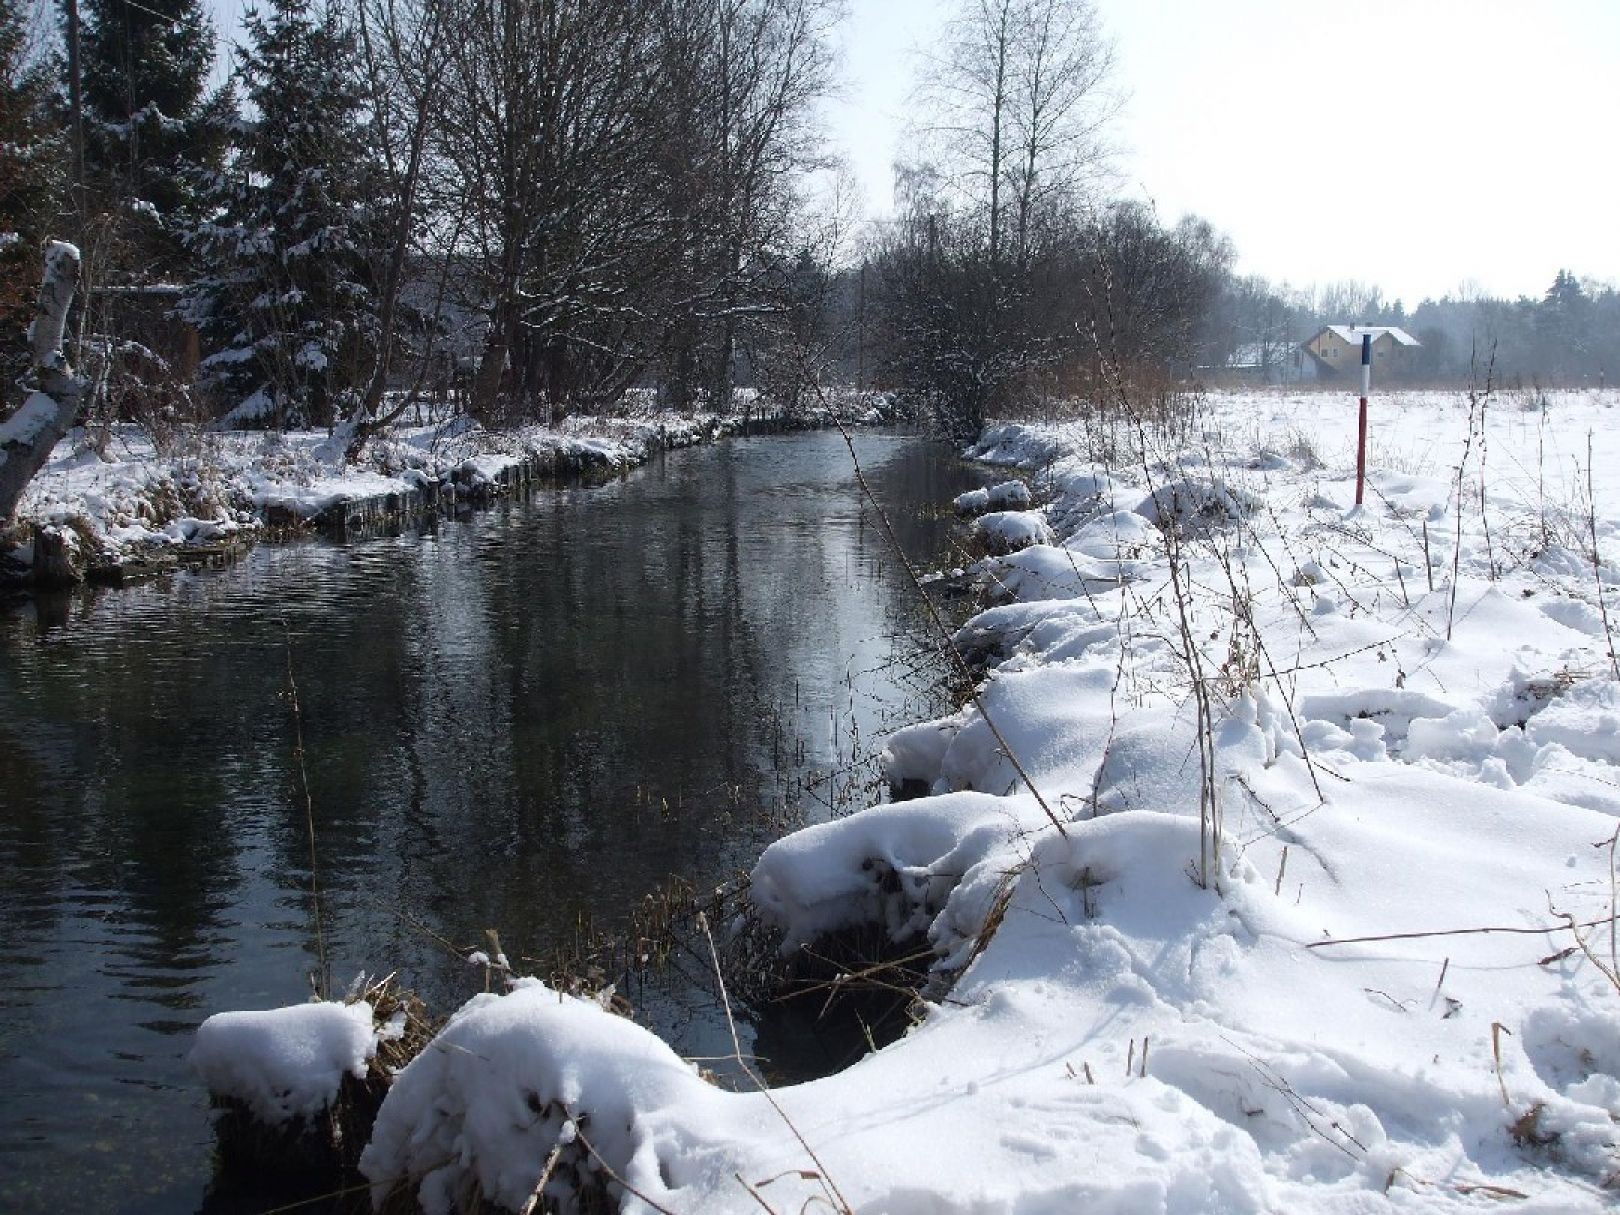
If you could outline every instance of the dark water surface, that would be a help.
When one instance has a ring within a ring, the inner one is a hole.
[[[937,670],[916,662],[914,598],[856,486],[841,437],[820,434],[744,440],[672,454],[606,487],[560,491],[398,539],[259,547],[234,569],[0,610],[0,1210],[191,1211],[205,1205],[212,1142],[206,1099],[183,1063],[195,1026],[214,1010],[270,1007],[305,999],[316,963],[305,814],[295,763],[287,674],[289,642],[302,716],[333,978],[396,970],[445,1012],[484,982],[444,944],[470,951],[495,926],[511,956],[539,956],[574,935],[582,918],[609,925],[672,874],[711,884],[752,863],[785,802],[825,816],[826,774],[871,751],[880,727],[937,711]],[[980,480],[941,449],[911,436],[860,436],[862,459],[909,552],[929,566],[944,556],[949,528],[938,507]]]

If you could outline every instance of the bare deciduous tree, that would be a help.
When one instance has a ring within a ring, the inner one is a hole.
[[[509,419],[562,409],[571,401],[611,398],[635,377],[641,358],[626,333],[644,322],[639,289],[658,273],[659,200],[637,178],[656,147],[660,123],[655,71],[656,30],[652,3],[599,4],[576,0],[451,0],[454,30],[437,149],[459,179],[467,207],[466,251],[477,294],[491,322],[474,389],[473,409],[483,417]]]
[[[418,238],[424,219],[422,202],[424,179],[430,171],[429,137],[436,122],[449,60],[444,47],[451,33],[447,0],[360,0],[356,14],[371,113],[370,130],[377,146],[381,183],[389,197],[377,200],[388,216],[386,246],[377,251],[382,264],[378,272],[378,330],[374,365],[355,415],[348,420],[347,458],[355,461],[370,436],[395,421],[409,404],[414,394],[403,394],[390,410],[383,407],[401,337],[401,305],[409,261],[418,250]]]
[[[923,93],[933,164],[910,176],[910,213],[879,255],[890,370],[926,399],[935,416],[953,433],[975,432],[988,413],[1047,382],[1065,344],[1055,320],[1073,316],[1072,302],[1057,307],[1067,287],[1051,273],[1063,257],[1075,253],[1078,218],[1090,205],[1086,193],[1108,158],[1101,134],[1116,105],[1105,88],[1113,57],[1089,0],[967,0],[951,23]]]
[[[1106,167],[1108,150],[1102,136],[1119,103],[1106,89],[1113,63],[1113,49],[1102,33],[1091,0],[968,0],[948,27],[942,51],[935,57],[922,97],[931,115],[927,128],[934,154],[970,210],[980,215],[992,264],[1006,260],[1010,210],[1013,261],[1024,262],[1039,209],[1060,199],[1071,199]]]

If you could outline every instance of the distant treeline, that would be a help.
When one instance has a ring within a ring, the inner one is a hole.
[[[497,425],[611,408],[636,388],[682,410],[731,400],[734,386],[754,386],[785,410],[810,408],[828,386],[891,389],[961,432],[995,409],[1057,394],[1101,396],[1221,377],[1293,378],[1301,344],[1323,323],[1398,323],[1421,342],[1407,373],[1436,381],[1484,375],[1563,384],[1600,381],[1614,370],[1620,326],[1617,292],[1561,271],[1542,300],[1427,300],[1410,314],[1353,284],[1305,294],[1234,276],[1231,242],[1196,217],[1169,226],[1147,206],[1108,200],[1111,51],[1089,0],[965,0],[938,43],[898,177],[900,204],[894,219],[863,226],[815,120],[832,83],[837,0],[271,0],[249,13],[225,83],[211,87],[217,40],[201,0],[66,0],[43,26],[35,0],[0,0],[0,390],[12,406],[43,241],[65,236],[85,253],[75,360],[91,372],[97,417],[347,427],[357,447],[414,395],[432,395]]]
[[[1620,373],[1620,289],[1558,268],[1543,296],[1502,299],[1477,293],[1424,300],[1409,312],[1400,300],[1386,301],[1378,287],[1350,281],[1306,290],[1281,289],[1259,278],[1228,279],[1205,324],[1203,366],[1262,368],[1275,380],[1289,378],[1298,346],[1327,324],[1399,325],[1420,343],[1403,365],[1403,374],[1410,380],[1436,384],[1481,383],[1491,374],[1497,382],[1562,387],[1613,384]]]

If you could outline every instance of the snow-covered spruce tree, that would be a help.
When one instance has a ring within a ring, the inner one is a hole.
[[[385,221],[371,201],[376,184],[353,37],[334,8],[319,8],[308,0],[274,0],[267,11],[244,18],[248,39],[237,64],[237,81],[251,116],[236,123],[232,162],[211,181],[209,214],[192,235],[192,251],[205,271],[188,289],[181,312],[202,334],[202,383],[228,417],[236,421],[258,420],[279,427],[335,424],[369,373],[376,337],[373,259]]]
[[[18,399],[12,385],[27,365],[25,333],[35,307],[31,292],[40,245],[59,206],[64,178],[63,148],[54,133],[49,113],[50,83],[39,57],[32,53],[23,0],[0,0],[0,417]]]
[[[96,241],[109,247],[97,275],[100,279],[170,277],[184,268],[183,230],[195,217],[194,184],[198,170],[218,165],[220,152],[214,110],[229,103],[224,91],[209,94],[206,84],[214,62],[215,34],[202,0],[83,0],[82,65],[86,171],[90,212],[98,217]]]

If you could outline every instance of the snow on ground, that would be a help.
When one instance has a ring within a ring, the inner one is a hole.
[[[404,1184],[435,1212],[476,1191],[514,1211],[539,1184],[560,1201],[574,1178],[604,1175],[626,1211],[1161,1212],[1599,1211],[1612,1206],[1620,1167],[1620,1019],[1613,843],[1620,820],[1620,679],[1611,648],[1620,503],[1620,393],[1493,398],[1482,413],[1458,395],[1376,399],[1367,506],[1353,507],[1354,400],[1269,393],[1211,399],[1188,432],[1147,455],[1085,423],[996,426],[974,455],[1021,472],[1044,505],[1028,527],[1051,539],[980,563],[994,602],[958,634],[963,649],[991,666],[976,703],[890,740],[889,775],[928,786],[929,796],[806,828],[767,849],[753,875],[756,914],[791,948],[858,922],[934,948],[948,992],[907,1036],[838,1075],[770,1093],[721,1093],[631,1022],[532,982],[474,1000],[398,1078],[362,1165],[380,1192]]]
[[[713,434],[722,421],[714,416],[651,412],[630,418],[572,417],[555,428],[532,426],[510,431],[488,431],[464,418],[437,425],[398,427],[370,442],[359,465],[343,460],[343,440],[319,431],[285,433],[200,431],[160,449],[142,428],[116,426],[98,453],[80,428],[65,438],[27,489],[17,512],[20,522],[70,527],[107,562],[173,546],[213,540],[256,529],[267,516],[308,521],[346,502],[454,483],[462,493],[493,481],[512,466],[547,455],[566,465],[624,468],[644,461],[658,448],[685,446]]]

